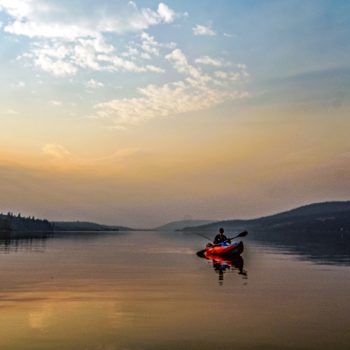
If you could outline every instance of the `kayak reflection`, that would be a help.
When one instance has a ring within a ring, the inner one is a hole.
[[[224,278],[224,274],[229,271],[233,271],[235,270],[239,272],[237,273],[245,279],[247,279],[247,272],[244,268],[244,259],[239,255],[234,255],[224,256],[216,255],[206,252],[197,256],[210,260],[211,260],[214,271],[218,274],[219,282],[220,285],[223,285]]]

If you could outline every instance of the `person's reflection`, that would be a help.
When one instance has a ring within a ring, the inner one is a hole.
[[[230,270],[238,270],[238,274],[242,275],[244,277],[243,278],[247,279],[247,273],[244,269],[244,261],[242,257],[241,256],[237,256],[228,258],[225,258],[217,256],[206,256],[206,258],[212,260],[214,271],[218,274],[219,280],[219,285],[223,285],[225,271],[226,272]]]

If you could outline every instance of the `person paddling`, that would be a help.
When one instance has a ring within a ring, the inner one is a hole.
[[[219,232],[215,237],[213,242],[214,244],[218,244],[228,241],[226,242],[230,243],[230,241],[224,234],[224,228],[220,228],[219,231]]]

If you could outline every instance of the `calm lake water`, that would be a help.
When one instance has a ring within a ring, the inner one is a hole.
[[[81,236],[69,235],[57,238],[0,242],[0,349],[114,350],[185,349],[350,349],[350,268],[348,264],[323,264],[292,253],[282,247],[278,249],[246,239],[243,260],[231,262],[231,267],[198,257],[194,253],[205,245],[204,239],[191,234],[144,232],[126,233],[86,234]]]

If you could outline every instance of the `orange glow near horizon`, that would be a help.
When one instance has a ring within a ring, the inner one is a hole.
[[[207,116],[207,123],[198,126],[200,130],[188,129],[183,131],[182,135],[168,140],[173,133],[174,121],[164,122],[164,130],[150,140],[142,136],[142,129],[129,131],[129,137],[136,135],[133,147],[115,148],[107,153],[96,154],[95,147],[99,142],[91,144],[84,136],[74,142],[70,148],[54,142],[41,145],[36,142],[26,152],[17,150],[10,151],[3,147],[0,156],[0,163],[6,171],[2,173],[3,210],[34,212],[38,216],[45,215],[55,219],[57,211],[63,219],[64,212],[73,220],[76,206],[90,209],[77,209],[77,219],[83,218],[118,223],[119,219],[108,218],[97,213],[86,202],[94,202],[96,206],[118,207],[124,204],[128,208],[134,206],[147,211],[144,204],[150,202],[150,212],[154,212],[154,207],[168,202],[165,216],[172,220],[189,214],[194,217],[225,218],[256,216],[275,210],[282,210],[298,204],[326,199],[346,199],[349,194],[346,190],[346,176],[350,171],[350,167],[346,161],[348,154],[344,151],[350,142],[346,137],[349,123],[344,115],[339,127],[331,121],[320,122],[321,116],[315,117],[284,111],[285,123],[271,124],[262,120],[274,117],[272,113],[262,110],[259,118],[255,108],[250,116],[245,113],[227,121],[222,126]],[[73,152],[76,141],[81,146],[85,144],[83,156]],[[162,219],[153,217],[149,223],[161,223]],[[133,225],[126,219],[120,218],[123,224]],[[269,193],[278,194],[278,198],[269,198]],[[142,218],[139,223],[144,226],[149,224]],[[298,118],[303,118],[303,123],[298,122]],[[200,132],[201,138],[194,136]],[[211,209],[208,200],[213,204]]]

